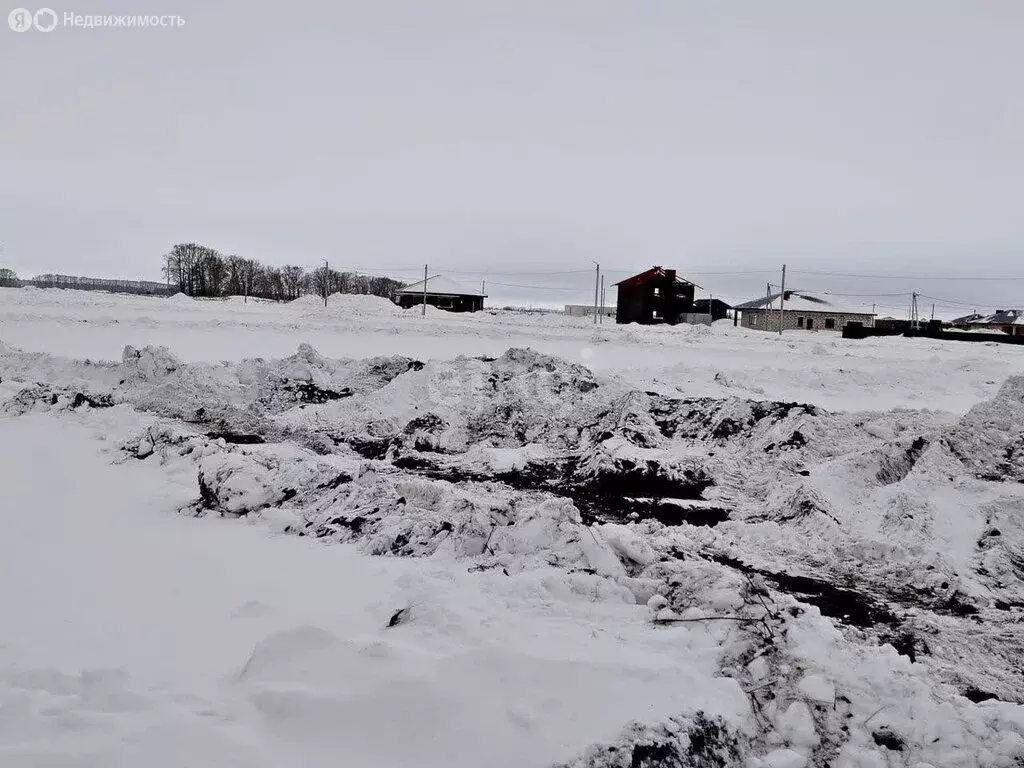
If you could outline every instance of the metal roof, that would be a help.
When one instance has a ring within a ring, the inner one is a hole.
[[[810,312],[873,315],[878,314],[866,308],[857,308],[845,306],[839,306],[823,298],[804,292],[787,290],[784,307],[785,311]],[[781,293],[776,293],[769,296],[761,297],[757,299],[733,306],[738,310],[779,310]]]
[[[619,286],[625,284],[641,284],[650,279],[666,277],[667,270],[659,265],[613,284]],[[698,288],[702,287],[676,274],[675,279],[675,284],[686,285],[692,285]]]
[[[1024,325],[1024,311],[1016,309],[1000,310],[990,315],[970,322],[970,324],[979,325]]]
[[[426,284],[426,294],[431,295],[440,295],[486,297],[485,292],[472,288],[468,288],[450,279],[440,275],[427,277]],[[416,283],[406,286],[397,293],[401,294],[423,294],[425,281],[421,280]]]

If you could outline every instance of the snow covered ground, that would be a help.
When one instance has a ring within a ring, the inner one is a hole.
[[[425,320],[417,308],[405,311],[374,297],[331,297],[328,308],[312,296],[285,305],[244,299],[193,300],[180,296],[169,299],[75,291],[0,288],[0,340],[23,348],[79,358],[119,360],[124,346],[166,345],[184,360],[214,362],[252,357],[282,357],[292,354],[302,341],[310,344],[325,356],[358,358],[376,355],[405,355],[424,360],[462,355],[499,355],[508,347],[528,347],[584,364],[598,372],[616,373],[639,388],[658,380],[689,395],[735,396],[809,402],[836,409],[931,407],[960,413],[995,392],[1006,377],[1021,368],[1022,351],[1010,345],[963,344],[954,349],[937,341],[878,338],[848,344],[829,332],[787,335],[783,338],[718,322],[712,332],[702,326],[651,327],[617,326],[612,321],[595,327],[591,319],[551,314],[523,314],[498,311],[457,315],[430,308]]]
[[[0,766],[570,765],[574,768],[657,766],[1021,766],[1024,752],[1024,350],[1013,346],[892,339],[846,341],[826,334],[768,336],[729,327],[624,328],[549,315],[417,313],[366,297],[276,303],[129,297],[77,292],[0,289],[0,515]]]

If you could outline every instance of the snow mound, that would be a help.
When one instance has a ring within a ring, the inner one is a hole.
[[[164,347],[126,348],[120,366],[58,365],[52,358],[5,349],[1,360],[8,413],[48,410],[84,421],[140,412],[141,428],[112,440],[124,457],[197,478],[197,499],[182,510],[188,514],[245,518],[298,536],[352,544],[375,556],[431,558],[508,579],[541,579],[555,570],[558,594],[605,603],[652,605],[637,614],[674,649],[683,638],[704,637],[724,680],[755,712],[745,730],[718,723],[698,728],[698,707],[659,725],[630,726],[618,741],[586,751],[572,766],[613,766],[697,751],[718,738],[703,764],[750,758],[749,764],[877,764],[885,748],[937,766],[984,764],[982,749],[1007,766],[1024,751],[1023,673],[1012,661],[1024,653],[1018,628],[1024,601],[1024,491],[1015,457],[1024,422],[1024,377],[1015,377],[956,423],[930,410],[834,413],[804,403],[667,395],[596,376],[585,367],[531,349],[513,348],[498,357],[461,357],[424,363],[397,355],[358,360],[329,358],[303,343],[290,357],[213,365],[183,362]]]
[[[176,304],[193,304],[196,302],[193,298],[182,292],[178,292],[166,298],[166,301]]]
[[[372,295],[335,293],[328,297],[328,309],[334,309],[341,312],[357,313],[363,315],[391,317],[401,317],[405,312],[392,301],[386,298]]]
[[[994,398],[977,405],[961,418],[957,427],[952,430],[946,439],[952,453],[980,477],[986,479],[1024,483],[1024,376],[1013,376],[1004,383]]]
[[[288,303],[288,306],[307,311],[324,313],[331,315],[386,318],[404,316],[404,311],[393,302],[386,298],[372,295],[339,293],[329,294],[326,307],[321,296],[306,294]]]
[[[325,305],[321,297],[310,294],[305,294],[293,300],[288,303],[289,306],[301,309],[306,308],[310,309],[321,308]]]

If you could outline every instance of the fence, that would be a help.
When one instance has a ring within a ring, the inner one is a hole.
[[[573,317],[582,317],[593,316],[594,312],[594,305],[565,305],[564,314]],[[606,317],[615,317],[616,311],[616,306],[606,306],[598,308],[598,315],[602,314]]]
[[[878,336],[892,336],[901,335],[908,338],[920,337],[948,341],[983,342],[992,342],[1008,344],[1019,344],[1024,345],[1024,335],[1011,335],[1000,332],[991,333],[972,331],[961,331],[942,328],[940,321],[930,321],[916,329],[897,330],[893,328],[877,328],[865,327],[859,323],[849,323],[841,329],[843,338],[852,339],[861,339]]]
[[[682,316],[683,322],[696,325],[705,325],[709,326],[712,325],[712,314],[687,313]]]

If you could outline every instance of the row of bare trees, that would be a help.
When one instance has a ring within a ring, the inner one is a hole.
[[[83,290],[96,290],[131,294],[154,295],[166,295],[168,292],[166,284],[150,281],[96,278],[83,276],[49,273],[41,274],[32,278],[20,279],[13,269],[0,268],[0,287],[17,287],[32,286],[40,288],[53,288]]]
[[[262,264],[255,260],[235,255],[224,255],[212,248],[194,243],[176,244],[164,257],[163,273],[169,284],[192,297],[249,296],[278,300],[293,300],[304,294],[327,296],[336,292],[374,295],[394,299],[403,283],[384,277],[372,277],[337,271],[324,266],[309,272],[299,266],[291,265],[280,267]]]

